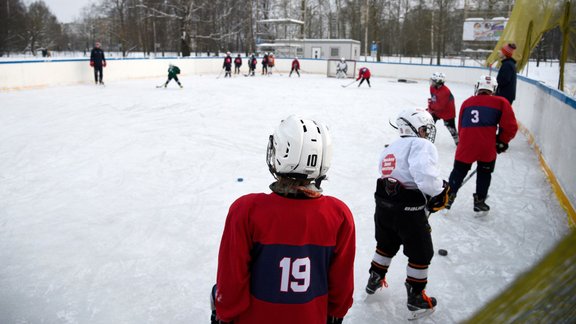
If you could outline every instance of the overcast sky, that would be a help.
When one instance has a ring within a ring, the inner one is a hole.
[[[58,18],[59,22],[64,23],[68,23],[79,17],[81,12],[81,9],[86,6],[97,1],[98,0],[43,0],[49,8],[52,13]],[[28,5],[35,0],[23,0]]]

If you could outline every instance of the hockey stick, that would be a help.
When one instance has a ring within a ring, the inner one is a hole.
[[[389,118],[389,123],[394,129],[398,129],[398,126],[393,124],[391,120]]]
[[[223,68],[218,75],[216,79],[219,79],[221,75],[224,70]]]
[[[273,66],[275,67],[273,67],[276,72],[277,72],[279,76],[283,76],[282,75],[278,69],[277,69],[275,65]]]
[[[461,185],[459,186],[461,187],[467,182],[477,173],[478,169],[477,168],[471,173],[463,180]]]
[[[345,88],[357,82],[359,80],[355,80],[350,83],[345,85],[340,85],[344,88]]]

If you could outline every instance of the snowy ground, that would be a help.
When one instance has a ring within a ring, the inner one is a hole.
[[[215,74],[181,78],[185,88],[155,89],[164,79],[115,82],[103,87],[83,85],[16,92],[0,93],[0,323],[208,323],[209,314],[208,294],[215,279],[219,241],[228,207],[238,196],[252,192],[267,192],[272,179],[265,162],[267,139],[281,119],[293,113],[324,121],[330,126],[334,141],[334,158],[328,181],[323,183],[325,193],[342,199],[352,209],[357,227],[356,290],[346,323],[404,323],[407,315],[404,285],[406,258],[400,254],[394,259],[387,279],[390,287],[366,299],[364,288],[375,243],[373,236],[373,193],[377,170],[377,158],[383,146],[398,137],[387,121],[405,107],[423,106],[428,96],[428,83],[405,84],[382,78],[372,78],[373,88],[339,87],[348,82],[309,74],[295,79],[284,74],[267,77],[217,79]],[[524,135],[518,134],[507,153],[499,156],[488,202],[493,209],[486,217],[476,217],[472,209],[473,180],[463,187],[451,211],[430,216],[435,248],[448,249],[448,257],[435,256],[430,267],[428,293],[439,301],[436,313],[422,323],[453,323],[466,319],[534,263],[568,231],[567,217],[558,203]],[[438,121],[437,147],[440,153],[442,175],[449,177],[455,147],[445,127]],[[472,85],[450,84],[458,105],[474,92]]]

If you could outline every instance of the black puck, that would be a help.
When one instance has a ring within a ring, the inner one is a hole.
[[[438,252],[441,256],[445,256],[449,254],[448,253],[447,250],[443,249],[439,249]]]

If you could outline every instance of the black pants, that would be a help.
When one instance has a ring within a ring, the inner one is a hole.
[[[488,162],[477,161],[476,190],[477,196],[481,199],[486,199],[491,182],[491,175],[495,167],[495,160]],[[452,193],[456,194],[460,188],[464,179],[471,168],[472,163],[466,163],[456,160],[455,160],[453,169],[449,178],[449,182]]]
[[[180,84],[179,80],[177,76],[170,76],[169,74],[168,79],[165,84],[165,85],[169,85],[168,84],[173,78],[180,86]]]
[[[359,88],[360,86],[364,81],[365,79],[366,81],[369,86],[370,87],[371,87],[370,83],[369,78],[362,78],[358,86]]]
[[[103,67],[101,66],[94,66],[94,73],[95,83],[102,83],[103,77]]]
[[[291,75],[294,71],[298,74],[299,78],[300,76],[300,74],[298,69],[292,68],[289,74],[290,77]]]
[[[431,232],[431,228],[428,222],[426,207],[426,197],[418,190],[410,190],[402,189],[395,193],[387,192],[384,179],[378,179],[377,189],[375,194],[376,206],[374,218],[375,224],[375,236],[377,243],[377,249],[381,251],[391,258],[399,251],[401,245],[404,245],[403,254],[408,257],[409,263],[421,265],[429,265],[434,253]]]

